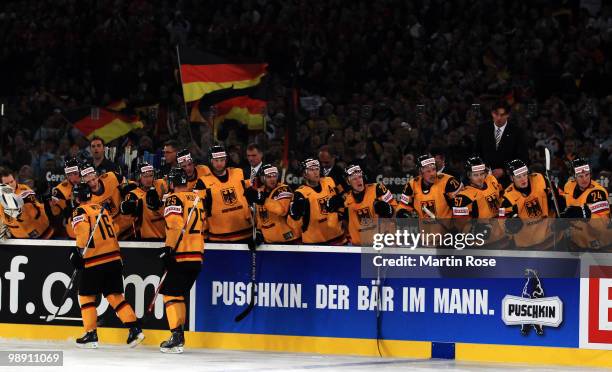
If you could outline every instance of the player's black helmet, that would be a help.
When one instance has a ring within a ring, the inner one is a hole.
[[[187,161],[192,161],[192,157],[190,151],[186,149],[183,149],[177,153],[177,157],[176,158],[179,165]]]
[[[212,159],[226,158],[227,156],[226,150],[225,150],[224,146],[220,145],[213,145],[209,150],[209,161],[212,161]]]
[[[508,175],[512,177],[520,175],[528,172],[528,168],[527,166],[522,160],[518,159],[513,159],[515,160],[512,160],[507,163],[507,167]]]
[[[320,164],[319,160],[312,158],[307,158],[301,162],[300,165],[301,172],[303,175],[307,168],[320,168]]]
[[[475,156],[468,158],[464,163],[464,171],[467,177],[469,178],[473,173],[477,172],[481,172],[486,170],[486,166],[484,162],[481,158],[477,156]]]
[[[277,167],[270,164],[263,164],[259,169],[256,175],[260,179],[261,183],[265,181],[265,177],[269,175],[276,174],[276,175],[278,179],[279,173],[278,169]]]
[[[79,173],[79,167],[80,161],[76,158],[70,158],[65,161],[64,166],[64,171],[66,175],[70,174],[71,173]]]
[[[75,184],[72,191],[73,197],[80,202],[84,202],[90,200],[92,196],[92,192],[90,187],[87,183],[83,182]]]
[[[152,165],[147,162],[142,162],[137,165],[137,170],[136,170],[138,178],[139,177],[144,173],[149,172],[153,172],[156,170],[155,169]]]
[[[357,173],[361,173],[363,176],[363,172],[359,165],[355,164],[349,164],[344,170],[344,176],[348,181],[348,178],[352,175]]]
[[[433,165],[435,168],[435,158],[431,154],[427,153],[417,157],[416,166],[417,164],[417,170],[421,171],[420,170],[427,166]]]
[[[187,184],[188,183],[187,176],[185,172],[182,168],[172,168],[168,174],[168,182],[174,185],[175,186],[182,186]]]
[[[569,162],[571,176],[575,178],[577,174],[586,173],[590,173],[590,166],[588,161],[584,158],[577,158]]]
[[[81,162],[80,161],[79,168],[81,177],[83,177],[91,173],[97,173],[94,166],[90,161],[86,160]]]

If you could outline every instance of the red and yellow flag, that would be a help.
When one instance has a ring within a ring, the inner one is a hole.
[[[247,63],[243,61],[226,59],[212,54],[200,52],[185,48],[180,48],[180,69],[185,102],[192,102],[200,99],[204,96],[213,92],[224,89],[244,89],[258,85],[265,74],[267,69],[267,63]]]
[[[235,120],[247,126],[249,130],[263,130],[265,123],[265,115],[266,101],[260,99],[252,98],[248,96],[239,96],[224,101],[216,105],[216,114],[214,119],[215,127],[218,128],[221,123],[226,120]]]
[[[107,143],[126,134],[135,129],[144,128],[143,124],[136,115],[131,115],[118,112],[114,112],[104,108],[84,108],[71,111],[65,113],[65,117],[72,123],[74,127],[78,129],[89,139],[97,136],[101,138]]]

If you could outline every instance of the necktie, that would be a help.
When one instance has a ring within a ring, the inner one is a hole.
[[[495,136],[496,150],[498,147],[501,139],[502,133],[502,132],[501,128],[496,128]]]
[[[250,180],[253,181],[255,177],[256,173],[255,168],[251,168]]]

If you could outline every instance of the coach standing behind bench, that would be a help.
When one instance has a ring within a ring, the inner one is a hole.
[[[492,107],[491,112],[493,123],[485,123],[480,125],[477,133],[474,152],[484,160],[491,169],[493,174],[504,187],[510,186],[510,181],[509,177],[505,172],[507,162],[516,159],[522,159],[527,165],[529,159],[527,145],[524,134],[518,126],[514,123],[509,122],[510,112],[510,106],[504,101],[498,101]]]

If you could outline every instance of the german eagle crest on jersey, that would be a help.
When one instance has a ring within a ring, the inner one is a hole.
[[[224,189],[221,190],[223,201],[226,205],[231,205],[235,204],[237,200],[237,196],[233,187],[228,188]]]

